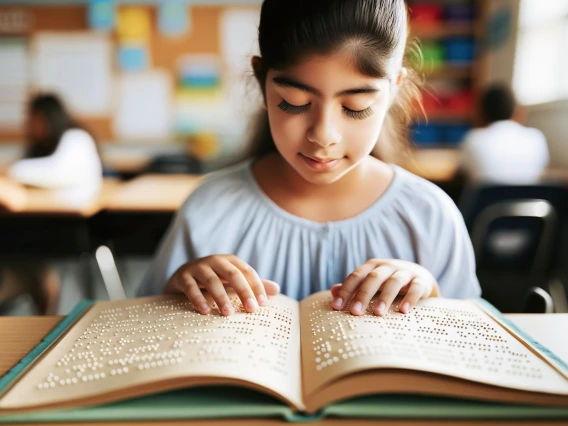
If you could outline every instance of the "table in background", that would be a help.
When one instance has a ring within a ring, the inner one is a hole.
[[[91,232],[98,244],[108,245],[117,256],[137,255],[147,256],[153,254],[158,244],[171,222],[173,217],[193,190],[199,185],[204,176],[198,175],[161,175],[147,174],[136,178],[122,184],[105,203],[104,208],[98,215],[91,220]]]
[[[62,318],[57,315],[52,317],[0,317],[0,377],[4,374],[34,347]],[[558,330],[568,330],[568,314],[557,314],[541,315],[533,314],[531,315],[506,315],[531,336],[546,346],[563,359],[568,359],[568,340],[559,338]],[[327,419],[316,424],[331,425],[353,425],[357,426],[378,425],[395,425],[399,426],[422,425],[436,426],[453,425],[483,426],[500,425],[556,425],[565,424],[565,421],[538,421],[522,422],[518,420],[512,421],[468,421],[428,420],[421,421],[414,419],[410,420],[338,419]],[[168,421],[167,424],[172,426],[185,425],[202,425],[211,426],[215,425],[238,426],[282,425],[290,424],[282,420],[270,419],[238,419],[240,420],[178,421]],[[152,422],[110,422],[104,424],[114,424],[118,426],[156,424]],[[64,423],[65,426],[84,426],[84,423]]]
[[[26,207],[19,212],[8,212],[4,211],[0,213],[0,258],[4,262],[38,261],[43,262],[56,259],[73,257],[78,258],[81,268],[84,273],[82,279],[86,284],[86,289],[89,296],[94,294],[89,256],[92,250],[91,235],[88,221],[96,214],[103,209],[107,201],[120,185],[120,181],[113,179],[105,179],[99,196],[91,202],[79,205],[65,203],[59,197],[57,191],[49,189],[31,188],[26,188],[27,196]]]

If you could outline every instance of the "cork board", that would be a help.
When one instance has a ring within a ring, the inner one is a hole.
[[[152,68],[159,68],[166,69],[175,76],[177,67],[177,58],[182,55],[190,53],[219,53],[219,21],[225,6],[188,6],[190,15],[190,30],[187,34],[177,37],[169,37],[160,33],[157,22],[158,11],[156,5],[136,6],[146,8],[150,11],[152,26],[152,34],[150,42],[150,64]],[[28,13],[30,24],[29,31],[25,35],[31,39],[37,32],[46,31],[62,32],[83,31],[88,30],[87,13],[87,5],[34,5],[32,6],[0,6],[0,14],[9,10],[23,10]],[[112,117],[95,117],[75,116],[95,137],[99,141],[114,141],[113,129]],[[0,128],[0,142],[24,141],[24,132],[7,131]],[[12,35],[0,33],[0,38],[8,38]],[[119,4],[118,8],[127,7]],[[119,72],[115,66],[115,72]]]

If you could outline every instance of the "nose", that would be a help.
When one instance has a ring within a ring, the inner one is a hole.
[[[314,115],[314,120],[308,131],[307,137],[310,142],[317,144],[322,147],[327,147],[339,143],[341,140],[341,135],[337,125],[337,120],[329,109],[322,109],[319,113]]]

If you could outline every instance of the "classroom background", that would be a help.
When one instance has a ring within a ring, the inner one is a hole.
[[[52,266],[62,283],[57,312],[65,315],[81,298],[109,299],[123,287],[127,296],[133,296],[175,211],[205,174],[241,160],[246,153],[250,118],[260,106],[260,94],[250,68],[250,57],[257,52],[256,39],[260,0],[74,0],[42,1],[0,1],[0,173],[24,154],[27,103],[37,93],[54,93],[62,99],[72,114],[95,138],[104,166],[104,183],[99,195],[85,204],[57,198],[51,190],[29,187],[26,207],[17,211],[0,211],[0,264],[40,260]],[[411,151],[407,156],[385,151],[382,158],[402,166],[442,187],[460,207],[474,243],[483,296],[505,312],[526,311],[530,299],[546,311],[567,312],[567,275],[568,135],[568,0],[524,0],[409,0],[411,37],[420,45],[421,53],[410,56],[411,65],[425,75],[423,107],[427,117],[417,114],[410,128]],[[484,87],[496,82],[511,86],[524,113],[523,125],[539,129],[546,137],[550,160],[540,182],[530,185],[494,186],[471,185],[460,171],[460,145],[468,131],[480,124],[476,104]],[[0,315],[37,314],[31,296],[25,292],[0,300]]]

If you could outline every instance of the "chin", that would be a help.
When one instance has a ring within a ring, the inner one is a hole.
[[[335,170],[327,172],[316,171],[310,170],[305,167],[300,166],[295,168],[297,173],[306,181],[312,184],[317,185],[326,185],[331,184],[338,181],[347,174],[350,169],[341,168],[340,170]]]

